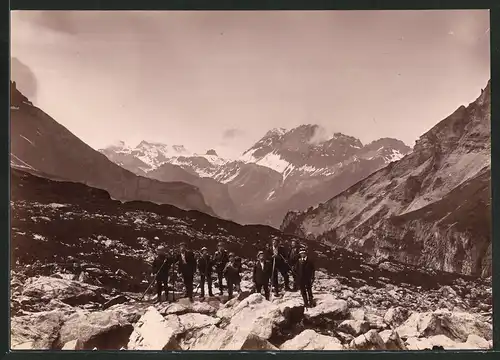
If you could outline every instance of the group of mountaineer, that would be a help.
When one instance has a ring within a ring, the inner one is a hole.
[[[223,295],[223,281],[226,280],[228,299],[233,298],[233,293],[242,291],[240,286],[242,267],[242,259],[233,253],[226,250],[223,243],[219,243],[215,252],[212,256],[204,246],[196,257],[193,251],[188,249],[185,243],[181,243],[178,251],[167,252],[164,246],[157,247],[157,255],[152,264],[152,274],[155,278],[157,289],[157,301],[161,303],[163,291],[168,301],[169,290],[168,285],[169,279],[175,282],[175,266],[182,277],[185,289],[185,296],[193,302],[194,276],[197,271],[200,276],[200,298],[205,298],[205,284],[207,285],[209,297],[213,296],[212,276],[216,273],[219,291],[219,295]],[[267,245],[257,253],[257,258],[253,266],[253,274],[252,278],[255,292],[261,293],[263,290],[265,298],[269,301],[271,288],[277,297],[279,293],[278,273],[282,275],[285,291],[296,291],[300,289],[306,307],[313,307],[312,286],[315,275],[315,266],[308,256],[306,247],[301,247],[293,240],[289,249],[281,245],[279,240],[275,238],[272,242],[271,246]],[[293,278],[293,287],[290,287],[290,273]]]

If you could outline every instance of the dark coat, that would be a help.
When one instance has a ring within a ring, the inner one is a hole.
[[[213,260],[210,255],[206,255],[208,256],[201,256],[198,260],[197,264],[199,273],[202,274],[209,276],[212,274],[213,270],[213,264],[214,266]]]
[[[193,274],[196,270],[196,260],[192,251],[186,250],[185,253],[185,262],[183,261],[182,256],[180,252],[177,256],[176,262],[177,262],[179,270],[182,274]]]
[[[237,283],[239,283],[241,279],[240,276],[240,272],[239,274],[240,266],[237,264],[229,263],[225,266],[224,271],[224,275],[228,282]]]
[[[296,264],[299,258],[299,250],[300,250],[298,246],[294,247],[291,247],[287,255],[287,259],[290,265],[292,265]]]
[[[315,267],[313,262],[308,256],[305,260],[299,259],[295,267],[295,271],[297,275],[298,284],[302,286],[311,285],[314,280],[315,276]]]
[[[272,269],[272,265],[270,261],[265,260],[264,263],[264,267],[263,269],[261,263],[258,259],[254,264],[253,273],[253,282],[257,285],[261,285],[268,284],[271,276]]]
[[[285,259],[286,261],[288,255],[286,250],[283,246],[279,245],[278,244],[277,250],[277,254],[275,254],[272,246],[271,245],[269,249],[270,251],[272,256],[271,260],[275,260],[275,266],[280,267],[286,266],[286,264]]]
[[[222,252],[218,250],[214,253],[213,260],[213,262],[216,268],[220,270],[224,269],[225,266],[229,260],[229,258],[228,254],[226,250],[222,250]]]
[[[152,267],[152,271],[153,275],[158,273],[157,278],[159,280],[164,281],[168,281],[169,273],[169,271],[172,265],[173,261],[173,259],[169,256],[165,254],[161,254],[156,257],[153,262]]]

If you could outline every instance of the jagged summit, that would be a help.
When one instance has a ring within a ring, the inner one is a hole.
[[[217,152],[213,149],[211,149],[207,151],[205,155],[216,156],[218,156]]]

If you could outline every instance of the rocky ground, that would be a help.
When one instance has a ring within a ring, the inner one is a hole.
[[[264,243],[276,237],[286,242],[297,238],[266,226],[244,226],[196,212],[142,202],[123,203],[112,200],[106,192],[78,184],[47,180],[13,169],[11,175],[11,219],[12,223],[11,270],[11,348],[16,349],[212,349],[425,349],[440,345],[447,349],[464,348],[490,348],[492,333],[492,295],[491,278],[478,278],[407,265],[389,258],[375,261],[366,255],[301,239],[307,245],[318,270],[314,287],[317,304],[313,309],[304,309],[299,293],[287,293],[267,301],[257,294],[251,294],[250,272],[251,262]],[[139,301],[149,282],[150,264],[157,244],[173,245],[185,240],[195,251],[205,245],[213,252],[218,241],[224,241],[229,249],[244,259],[243,293],[228,303],[226,297],[215,297],[190,304],[179,298],[182,288],[177,287],[176,304],[152,305],[151,291],[143,301]]]
[[[202,301],[197,296],[192,304],[185,298],[179,298],[182,290],[178,283],[176,303],[153,304],[152,291],[140,302],[141,293],[122,293],[76,280],[78,276],[63,272],[49,276],[27,277],[12,271],[11,326],[11,348],[18,349],[178,350],[358,350],[362,349],[417,350],[431,349],[435,346],[441,346],[445,349],[492,349],[492,322],[491,287],[479,284],[457,281],[452,285],[425,292],[418,287],[405,284],[397,286],[386,283],[381,279],[378,287],[364,285],[357,287],[346,285],[344,279],[319,272],[314,287],[316,306],[305,310],[299,292],[286,292],[268,301],[261,295],[252,292],[249,269],[245,269],[242,284],[242,292],[234,299],[227,301],[227,296],[206,298]]]

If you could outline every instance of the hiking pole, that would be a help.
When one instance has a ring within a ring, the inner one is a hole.
[[[295,275],[297,275],[293,268],[289,263],[283,256],[283,255],[280,254],[280,256],[286,264],[290,268],[291,272]]]
[[[175,262],[172,266],[172,289],[173,287],[172,296],[172,301],[175,302],[175,289],[176,291],[175,285],[176,279]]]
[[[142,295],[140,299],[140,301],[142,301],[145,295],[148,291],[155,281],[159,273],[160,272],[167,261],[167,259],[165,259],[165,260],[162,264],[160,268],[155,275],[153,279],[150,283],[146,290],[145,291]]]
[[[274,256],[273,258],[273,262],[271,278],[270,281],[271,279],[271,289],[275,291],[273,292],[276,292],[276,285],[274,283],[275,264],[275,260],[276,260]]]

